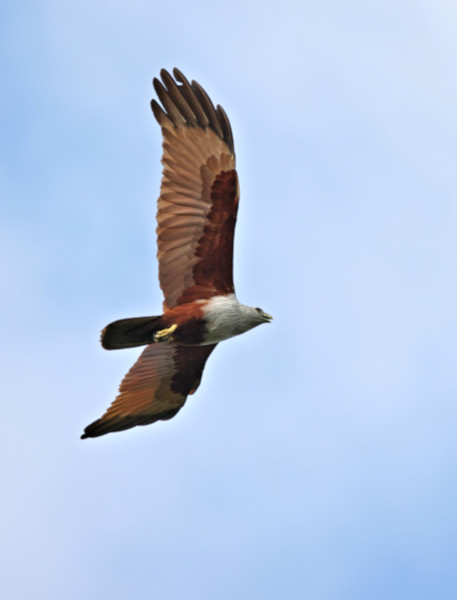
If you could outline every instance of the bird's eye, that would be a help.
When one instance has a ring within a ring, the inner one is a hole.
[[[259,313],[263,312],[262,311],[260,308],[256,307],[255,310]]]

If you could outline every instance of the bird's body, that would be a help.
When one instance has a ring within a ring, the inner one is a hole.
[[[157,217],[159,280],[164,293],[163,314],[159,316],[125,319],[111,323],[102,332],[101,343],[107,350],[146,345],[145,349],[120,385],[120,393],[104,415],[86,428],[82,437],[93,437],[173,417],[199,385],[205,362],[217,343],[242,333],[262,323],[271,321],[271,317],[258,308],[246,306],[238,302],[234,289],[232,275],[233,241],[239,195],[232,131],[227,116],[220,106],[214,107],[206,93],[196,82],[189,83],[179,71],[174,69],[175,80],[163,69],[161,73],[163,84],[155,78],[154,86],[165,110],[153,99],[152,110],[162,128],[163,140],[163,174]]]
[[[118,349],[157,342],[157,332],[166,331],[177,325],[170,335],[175,343],[190,346],[215,344],[245,332],[268,320],[264,313],[258,309],[241,304],[233,293],[225,296],[221,295],[207,300],[198,300],[173,307],[159,317],[151,317],[127,319],[116,321],[105,328],[102,333],[102,345],[107,349]]]

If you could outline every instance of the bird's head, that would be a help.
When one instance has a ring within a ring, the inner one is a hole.
[[[261,309],[257,307],[254,310],[256,311],[259,321],[259,323],[270,323],[273,319],[273,317]]]

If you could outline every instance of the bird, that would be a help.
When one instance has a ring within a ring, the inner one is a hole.
[[[122,319],[108,324],[101,332],[101,345],[108,350],[146,346],[137,360],[122,380],[117,397],[103,415],[85,428],[81,439],[91,438],[174,417],[199,386],[206,361],[218,343],[272,320],[272,316],[258,308],[241,304],[236,297],[233,280],[233,242],[240,193],[235,161],[234,141],[231,126],[225,111],[220,105],[214,106],[206,91],[193,79],[190,83],[179,69],[174,68],[172,76],[165,68],[160,71],[161,80],[154,78],[153,86],[161,104],[155,99],[151,100],[151,109],[162,131],[162,178],[157,207],[157,256],[159,268],[159,281],[164,297],[162,315]]]

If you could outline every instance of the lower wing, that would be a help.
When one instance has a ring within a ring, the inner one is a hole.
[[[86,427],[81,438],[96,437],[112,432],[124,430],[139,425],[147,425],[159,420],[166,420],[175,416],[185,402],[188,395],[194,393],[198,387],[206,361],[216,345],[198,346],[181,346],[171,343],[160,343],[147,346],[121,383],[118,395],[110,407],[102,417]]]

